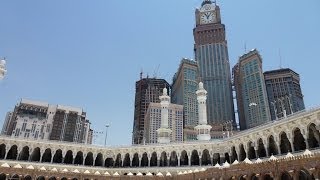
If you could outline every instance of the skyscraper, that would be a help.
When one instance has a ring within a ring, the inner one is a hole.
[[[12,113],[8,113],[2,130],[2,134],[8,135],[14,137],[20,137],[38,140],[53,140],[73,142],[84,143],[91,143],[92,135],[90,127],[90,122],[86,118],[86,113],[82,109],[73,107],[58,105],[51,105],[45,102],[36,101],[32,100],[22,99],[16,106]]]
[[[280,69],[270,71],[266,71],[264,74],[270,109],[270,113],[273,121],[274,120],[285,116],[296,112],[305,109],[302,91],[301,91],[299,74],[292,70],[288,68]]]
[[[193,31],[195,44],[194,46],[195,58],[198,63],[199,69],[199,79],[204,83],[204,87],[208,92],[207,107],[208,123],[212,125],[219,125],[228,121],[234,121],[234,110],[232,93],[231,80],[230,67],[228,55],[228,51],[225,30],[225,25],[221,23],[221,19],[219,6],[209,0],[204,0],[200,8],[195,10],[196,22],[196,26]]]
[[[262,67],[262,59],[259,53],[255,48],[249,52],[243,55],[239,58],[239,62],[235,65],[233,69],[234,81],[236,91],[238,112],[239,116],[240,129],[242,130],[260,125],[265,123],[271,120],[270,116],[269,107],[267,99],[267,94],[264,79]]]
[[[160,102],[159,97],[162,94],[163,88],[167,88],[169,93],[170,93],[170,89],[171,89],[169,84],[166,80],[162,79],[150,78],[144,78],[140,77],[142,78],[138,81],[136,83],[135,103],[134,118],[132,140],[133,145],[134,144],[138,144],[143,143],[145,135],[144,128],[145,130],[145,120],[144,122],[145,117],[148,107],[151,102],[158,103]]]
[[[184,117],[183,116],[184,123],[184,127],[193,129],[198,123],[198,112],[196,91],[198,86],[198,69],[197,62],[189,59],[183,58],[180,63],[178,70],[175,74],[173,78],[171,98],[172,103],[177,104],[183,105],[183,109]]]

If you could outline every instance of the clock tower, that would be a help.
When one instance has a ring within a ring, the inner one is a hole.
[[[213,125],[213,128],[219,126],[221,131],[221,124],[228,122],[232,122],[235,123],[233,99],[232,95],[231,78],[227,44],[225,30],[225,25],[221,23],[220,9],[218,5],[210,0],[204,0],[201,5],[201,7],[196,9],[195,13],[196,21],[196,26],[193,31],[195,44],[194,45],[195,58],[198,64],[199,76],[199,80],[203,82],[204,86],[208,93],[207,96],[207,110],[208,124]]]

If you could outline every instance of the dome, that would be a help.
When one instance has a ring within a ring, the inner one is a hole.
[[[0,63],[1,65],[5,65],[6,63],[6,61],[5,60],[1,60]]]
[[[204,6],[206,4],[212,4],[211,0],[204,0],[201,5],[202,6]]]

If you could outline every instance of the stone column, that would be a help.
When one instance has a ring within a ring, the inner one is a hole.
[[[139,156],[138,159],[139,157],[139,165],[137,166],[141,167],[141,163],[142,157]]]
[[[32,156],[33,150],[32,148],[29,148],[29,154],[28,161],[30,162],[32,160]]]
[[[304,140],[305,138],[306,149],[309,149],[309,144],[308,139],[306,135],[303,135]],[[305,129],[305,131],[306,131],[306,130]]]
[[[106,159],[103,155],[102,157],[102,167],[105,167],[105,159]],[[85,159],[82,160],[85,161]]]
[[[98,154],[93,154],[93,166],[95,166]]]
[[[5,153],[6,151],[4,159],[7,159],[8,152],[9,152],[11,148],[10,148],[6,146],[6,150]]]
[[[121,167],[124,167],[124,157],[121,156]]]
[[[130,159],[130,167],[132,167],[133,155],[129,155]]]
[[[255,146],[254,149],[256,158],[259,158],[258,147]]]
[[[148,153],[148,167],[150,167],[150,164],[152,155],[149,155]]]
[[[42,158],[43,154],[40,149],[40,157],[39,162],[41,163],[42,162]]]
[[[22,149],[18,147],[17,148],[17,155],[16,160],[18,160],[21,153],[21,151]]]
[[[84,154],[83,159],[82,165],[85,165],[85,161],[87,156],[87,154]]]
[[[293,154],[295,151],[294,146],[293,142],[294,142],[293,138],[291,139],[288,138],[291,146],[292,152]]]
[[[161,155],[161,153],[159,156],[157,152],[157,167],[160,167]]]
[[[199,165],[202,166],[202,157],[199,157]]]
[[[180,167],[180,156],[177,156],[178,162],[178,167]]]

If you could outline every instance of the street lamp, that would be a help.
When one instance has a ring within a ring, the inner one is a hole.
[[[106,146],[107,140],[108,129],[110,126],[110,124],[106,124],[106,126],[104,127],[106,127],[105,140],[104,146]]]
[[[6,63],[5,59],[1,59],[3,60],[0,60],[0,79],[1,81],[4,77],[7,71],[5,68]]]

